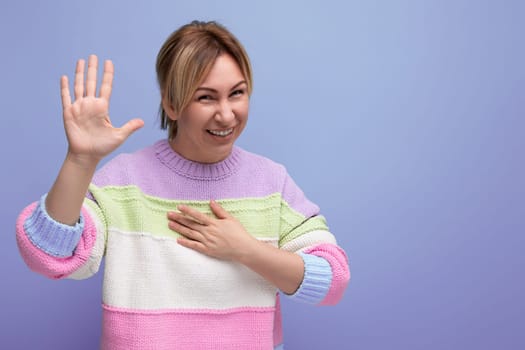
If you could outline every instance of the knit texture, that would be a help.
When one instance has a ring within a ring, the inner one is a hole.
[[[267,159],[235,147],[227,160],[213,164],[201,164],[185,159],[173,151],[165,139],[135,153],[119,155],[96,172],[83,206],[80,223],[73,227],[65,227],[47,216],[43,200],[26,208],[18,218],[17,239],[22,256],[30,268],[52,278],[87,278],[95,273],[104,257],[103,316],[102,349],[276,349],[282,346],[281,313],[277,289],[259,275],[242,265],[209,257],[179,245],[176,240],[179,234],[169,229],[166,213],[184,203],[212,216],[208,201],[212,198],[239,220],[249,233],[258,239],[285,250],[301,254],[305,268],[304,278],[299,289],[289,298],[312,304],[333,304],[340,300],[350,277],[345,253],[337,244],[317,206],[307,199],[282,166]]]
[[[84,219],[81,214],[75,226],[71,226],[59,223],[50,218],[45,209],[45,200],[47,195],[44,195],[38,203],[38,208],[33,213],[24,223],[24,228],[28,233],[28,237],[34,245],[38,247],[45,252],[56,257],[68,257],[72,255],[73,251],[77,245],[84,227]]]
[[[331,283],[332,275],[330,264],[325,259],[312,255],[301,253],[299,253],[303,260],[305,268],[305,276],[299,288],[290,298],[307,303],[315,304],[324,299],[328,292]]]

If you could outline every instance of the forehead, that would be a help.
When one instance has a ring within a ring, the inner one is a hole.
[[[208,87],[216,89],[220,87],[224,87],[228,88],[239,83],[240,82],[246,80],[238,64],[232,56],[228,54],[221,54],[215,60],[209,72],[204,79],[200,87]]]

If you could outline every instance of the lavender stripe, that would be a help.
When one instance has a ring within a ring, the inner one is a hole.
[[[98,171],[94,178],[93,183],[100,187],[109,185],[118,186],[137,185],[145,194],[168,199],[189,200],[201,200],[258,197],[262,197],[277,193],[282,193],[283,199],[293,208],[306,217],[318,214],[319,208],[304,197],[303,193],[288,175],[285,168],[281,165],[261,156],[245,151],[238,147],[234,147],[231,155],[224,161],[213,164],[203,164],[189,161],[183,158],[172,150],[167,140],[161,140],[150,146],[132,154],[121,154],[108,163]]]

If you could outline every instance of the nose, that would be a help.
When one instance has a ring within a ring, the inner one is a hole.
[[[226,100],[227,101],[221,101],[219,105],[215,115],[215,119],[222,124],[227,125],[235,118],[235,115],[230,101]]]

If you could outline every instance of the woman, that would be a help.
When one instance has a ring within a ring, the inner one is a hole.
[[[230,32],[215,22],[193,22],[180,28],[167,39],[157,56],[157,73],[161,94],[161,126],[168,130],[168,138],[132,154],[121,154],[96,171],[97,164],[144,124],[140,119],[131,120],[121,128],[114,128],[109,119],[108,110],[113,78],[113,64],[106,60],[98,97],[96,93],[97,56],[90,56],[84,83],[84,60],[78,60],[74,83],[74,103],[71,98],[67,76],[61,79],[64,124],[69,147],[65,161],[49,193],[22,211],[17,223],[17,240],[22,256],[32,269],[51,278],[87,278],[96,273],[104,256],[105,262],[103,297],[103,330],[101,344],[103,349],[281,349],[283,345],[278,291],[296,300],[314,304],[335,304],[341,297],[349,279],[348,259],[328,229],[318,207],[307,199],[282,166],[268,159],[245,151],[233,144],[247,123],[252,81],[250,63],[244,48]]]

